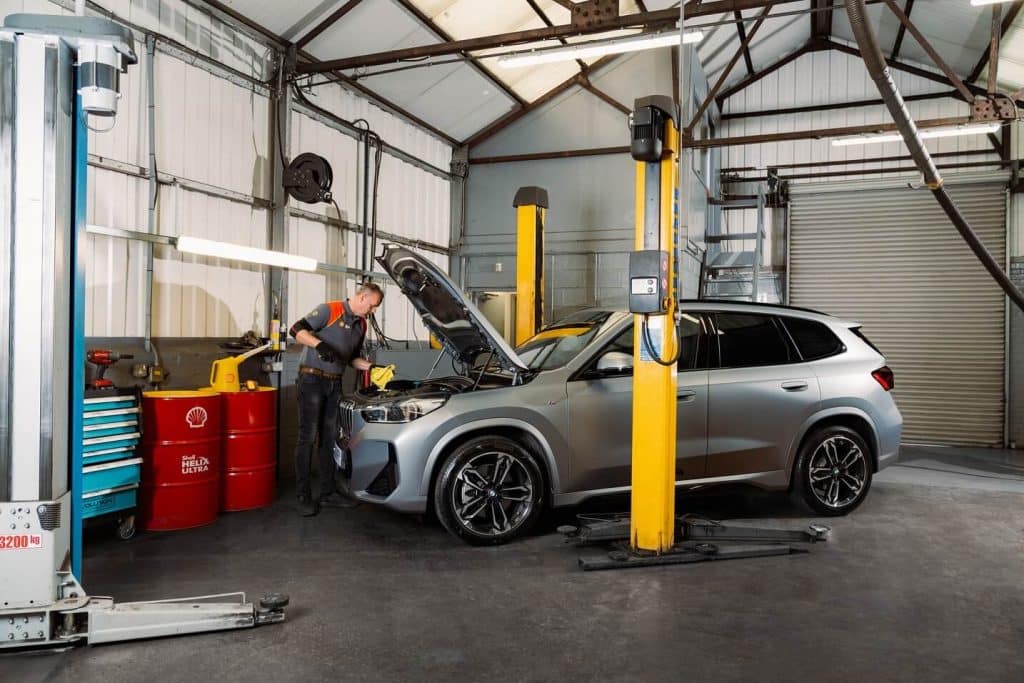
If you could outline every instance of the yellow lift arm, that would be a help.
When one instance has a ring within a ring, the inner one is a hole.
[[[517,215],[517,274],[515,336],[515,345],[518,346],[537,333],[542,325],[543,317],[544,270],[544,222],[548,205],[548,195],[546,190],[540,187],[529,186],[519,188],[513,202]]]

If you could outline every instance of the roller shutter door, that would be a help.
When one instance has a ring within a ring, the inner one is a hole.
[[[903,441],[957,445],[1003,446],[1005,341],[1005,299],[1000,289],[966,245],[928,190],[907,188],[891,183],[838,183],[791,186],[790,304],[819,310],[864,324],[863,331],[883,353],[896,376],[895,397],[904,418]],[[957,205],[1002,267],[1006,262],[1006,177],[985,177],[946,183]]]

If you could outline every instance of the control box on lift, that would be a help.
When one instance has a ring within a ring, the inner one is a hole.
[[[669,252],[658,250],[642,250],[630,252],[629,265],[630,291],[629,298],[629,310],[633,313],[663,315],[668,313],[669,291]]]

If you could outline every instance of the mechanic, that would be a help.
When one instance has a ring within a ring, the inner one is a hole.
[[[383,298],[382,288],[371,282],[363,282],[353,297],[342,301],[334,301],[321,304],[290,328],[290,334],[301,344],[307,347],[302,352],[297,380],[299,411],[299,430],[295,454],[298,511],[303,517],[316,515],[320,506],[348,508],[357,506],[356,502],[336,489],[336,466],[333,455],[344,369],[349,365],[360,371],[368,371],[374,366],[360,355],[367,326],[366,317],[378,308]],[[313,447],[317,440],[320,489],[318,502],[311,497],[310,472]]]

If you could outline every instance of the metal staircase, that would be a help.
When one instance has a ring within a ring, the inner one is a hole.
[[[757,301],[765,284],[761,277],[764,243],[766,238],[765,219],[765,192],[763,184],[758,184],[756,194],[753,198],[711,199],[709,203],[724,212],[756,210],[756,227],[754,232],[722,232],[727,220],[715,221],[718,232],[705,235],[707,248],[702,278],[702,298],[727,299],[742,301]],[[754,250],[743,250],[744,242],[754,242]],[[727,248],[738,243],[739,249]]]

